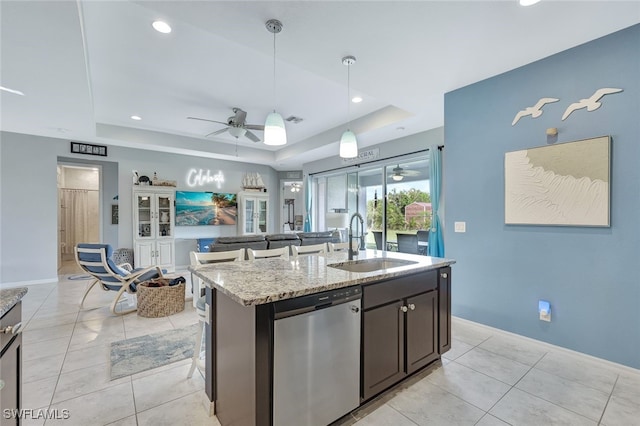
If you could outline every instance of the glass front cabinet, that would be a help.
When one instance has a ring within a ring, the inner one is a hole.
[[[238,193],[238,219],[239,232],[241,235],[252,234],[266,234],[268,231],[269,207],[269,197],[267,193],[246,191],[242,191]]]
[[[150,266],[159,266],[170,271],[175,270],[174,211],[175,190],[165,188],[139,187],[134,187],[133,196],[134,258],[135,268],[142,268]]]

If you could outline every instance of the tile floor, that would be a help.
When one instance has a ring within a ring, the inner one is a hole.
[[[452,349],[435,365],[403,385],[341,421],[341,424],[410,426],[415,425],[608,425],[640,425],[640,373],[454,318]],[[23,408],[69,409],[70,418],[66,420],[47,420],[46,425],[56,424],[89,426],[100,425],[219,425],[215,417],[207,417],[202,402],[204,379],[197,373],[190,379],[185,378],[190,365],[188,360],[113,381],[109,381],[109,348],[112,341],[185,326],[198,322],[190,301],[185,303],[185,311],[165,318],[149,319],[132,314],[114,318],[109,312],[107,305],[114,293],[94,288],[85,305],[96,309],[79,311],[78,304],[89,281],[79,279],[72,267],[63,270],[58,283],[32,286],[23,300],[23,320],[27,322],[23,336]],[[44,425],[45,419],[24,421],[24,425]]]

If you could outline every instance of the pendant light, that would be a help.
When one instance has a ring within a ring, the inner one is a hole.
[[[348,128],[342,135],[340,141],[340,157],[345,158],[354,158],[358,156],[358,148],[355,134]],[[348,71],[347,88],[347,108],[349,123],[349,128],[350,126],[350,66],[354,64],[357,59],[353,56],[347,56],[342,59],[342,64],[346,66]]]
[[[279,20],[271,19],[266,22],[266,27],[273,35],[273,95],[274,109],[272,113],[269,113],[266,119],[264,129],[264,144],[274,146],[285,145],[287,141],[286,138],[286,131],[283,118],[280,114],[275,111],[276,99],[276,34],[281,32],[283,25]]]

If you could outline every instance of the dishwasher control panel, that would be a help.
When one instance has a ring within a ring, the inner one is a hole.
[[[362,298],[361,297],[362,290],[360,286],[352,286],[309,295],[301,296],[296,298],[279,301],[273,304],[275,319],[320,309]]]

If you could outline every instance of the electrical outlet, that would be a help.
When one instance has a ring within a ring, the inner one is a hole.
[[[459,233],[465,233],[466,231],[466,222],[454,222],[454,232]]]

